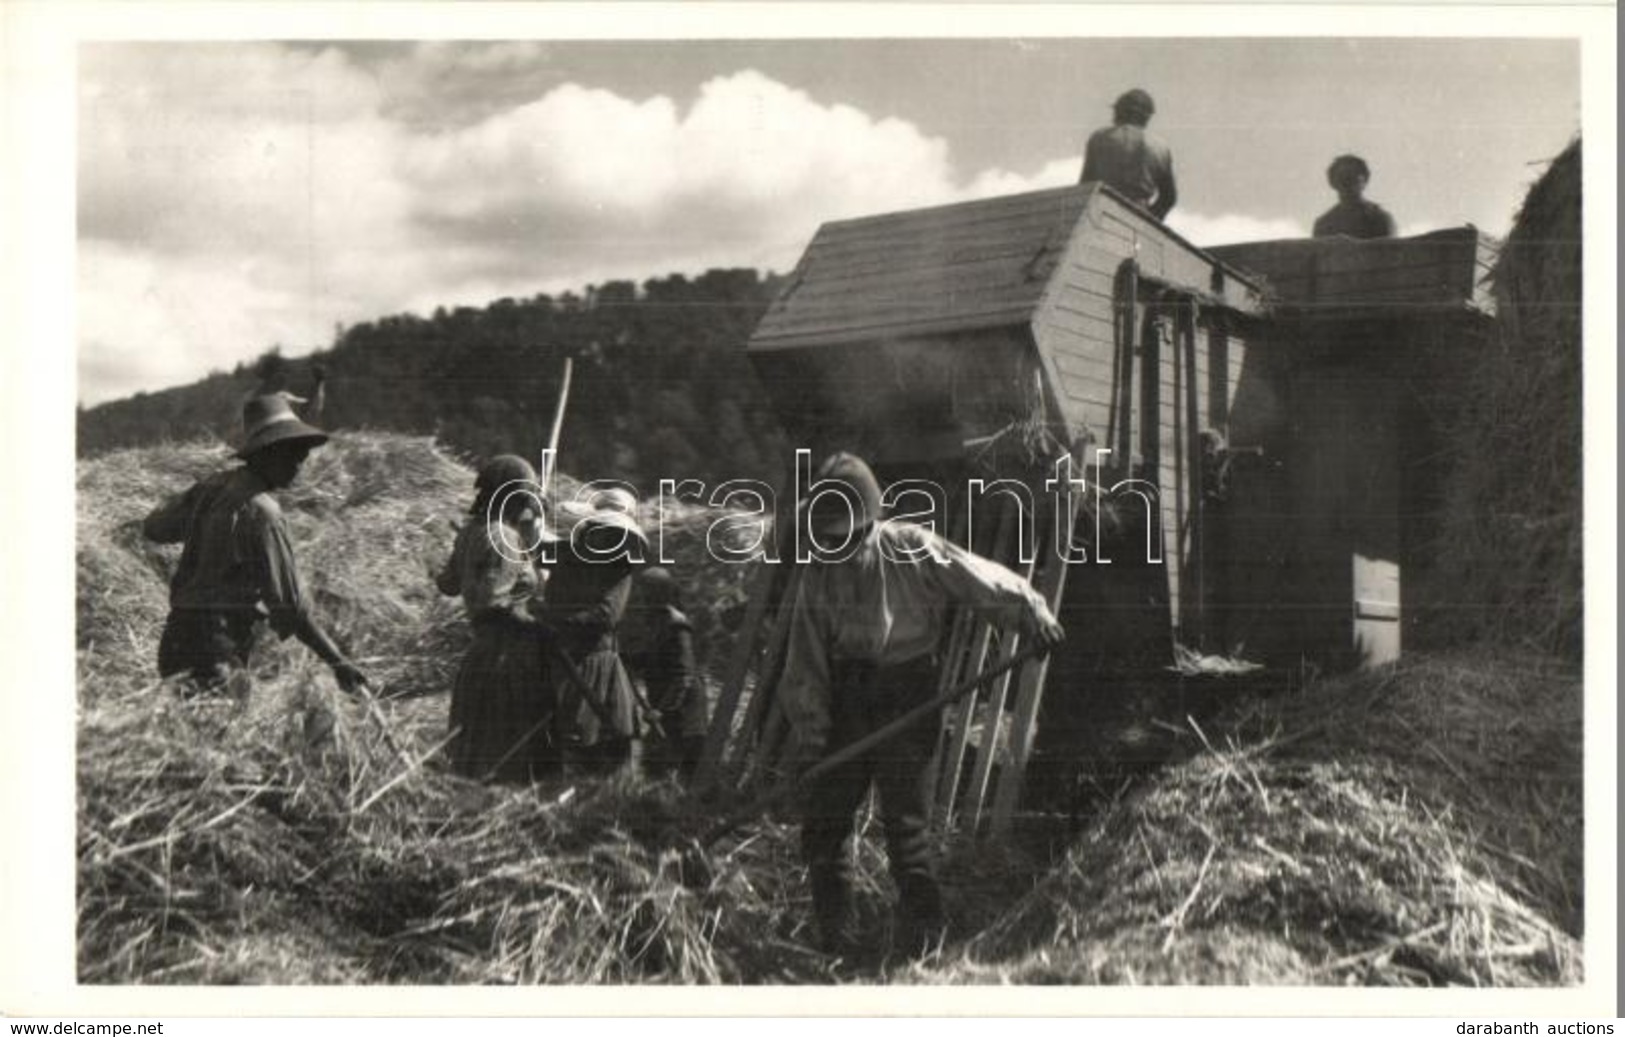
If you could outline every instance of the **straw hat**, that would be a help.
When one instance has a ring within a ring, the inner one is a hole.
[[[585,517],[584,522],[589,532],[593,527],[619,529],[636,538],[646,547],[649,543],[647,535],[633,516],[617,510],[602,509],[593,512]]]
[[[624,488],[612,487],[596,493],[592,500],[592,511],[585,520],[596,526],[620,529],[634,536],[647,545],[648,539],[636,517],[636,497]]]
[[[592,500],[592,507],[597,511],[614,511],[629,515],[635,515],[637,504],[636,498],[630,491],[619,487],[611,487],[596,493]]]
[[[290,401],[297,398],[285,393],[274,393],[252,397],[244,404],[242,415],[244,442],[236,456],[244,459],[274,444],[295,441],[305,442],[317,447],[330,439],[329,434],[300,420],[293,410]]]

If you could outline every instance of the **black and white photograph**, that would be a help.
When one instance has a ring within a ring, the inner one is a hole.
[[[1586,264],[1613,259],[1612,120],[1592,142],[1584,37],[1563,23],[1366,31],[1281,31],[1258,9],[1230,30],[1182,31],[1176,9],[1052,10],[949,31],[950,4],[876,23],[839,3],[788,35],[716,12],[716,22],[549,22],[545,3],[501,33],[302,18],[283,36],[198,13],[199,33],[83,33],[69,69],[63,339],[10,344],[55,355],[74,407],[67,439],[13,437],[11,451],[45,453],[70,498],[72,621],[33,603],[73,655],[14,692],[72,727],[54,774],[64,844],[72,988],[835,988],[1065,988],[1088,1013],[1090,990],[1173,987],[1410,990],[1594,992],[1614,965],[1613,668],[1613,527],[1586,510],[1613,478],[1613,326],[1586,319]],[[8,406],[67,412],[15,381]]]

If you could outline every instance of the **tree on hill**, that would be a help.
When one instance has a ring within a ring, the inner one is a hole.
[[[744,343],[781,282],[748,269],[716,269],[692,279],[679,274],[643,282],[613,281],[588,288],[584,294],[498,299],[483,307],[440,307],[427,319],[411,314],[392,315],[338,329],[333,346],[306,358],[288,359],[275,347],[250,365],[185,386],[82,409],[77,417],[81,455],[210,432],[231,440],[236,433],[241,400],[252,392],[286,390],[309,396],[320,366],[326,380],[323,422],[336,429],[364,427],[432,435],[475,458],[500,452],[539,453],[549,429],[564,357],[575,358],[570,408],[563,432],[560,467],[591,478],[625,478],[652,495],[660,479],[782,478],[783,436],[744,354]]]

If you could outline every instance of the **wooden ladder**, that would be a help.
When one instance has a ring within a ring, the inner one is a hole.
[[[760,562],[752,579],[746,617],[724,679],[695,778],[697,795],[752,794],[784,776],[779,762],[788,742],[788,725],[776,693],[788,643],[789,620],[802,567]],[[1031,754],[1047,671],[1047,660],[1037,658],[1005,674],[946,710],[928,780],[935,791],[933,822],[975,834],[989,815],[993,836],[1008,834],[1019,805],[1025,769]],[[1029,580],[1054,611],[1059,608],[1067,569],[1057,545],[1070,543],[1083,497],[1074,495],[1054,536],[1042,535],[1049,522],[1037,521],[1033,558],[1025,564],[1018,558],[1020,507],[1013,499],[1002,498],[990,543],[971,544],[964,508],[957,509],[948,531],[951,540],[1003,563]],[[938,686],[942,691],[1021,651],[1021,634],[998,628],[961,606],[951,616]]]
[[[945,716],[933,773],[935,793],[933,820],[944,829],[956,827],[967,833],[977,833],[987,818],[991,836],[1008,835],[1017,812],[1036,734],[1048,667],[1046,657],[1028,662],[968,696]],[[1072,498],[1052,536],[1035,536],[1034,555],[1025,562],[1015,555],[1017,507],[1004,508],[990,556],[1027,578],[1053,611],[1058,611],[1064,590],[1067,567],[1059,547],[1071,543],[1082,501],[1081,495]],[[1021,633],[1001,630],[965,609],[959,609],[943,665],[944,688],[1014,656],[1022,649]]]
[[[760,774],[765,763],[771,763],[771,752],[764,752],[771,721],[783,722],[774,695],[788,641],[788,622],[801,569],[791,564],[758,560],[750,584],[748,609],[728,667],[696,771],[694,789],[701,796],[737,789]],[[745,705],[743,716],[739,716],[742,699]]]

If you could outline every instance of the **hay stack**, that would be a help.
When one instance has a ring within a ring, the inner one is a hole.
[[[1232,724],[1258,741],[1285,731],[1292,741],[1280,751],[1293,759],[1381,761],[1401,780],[1410,799],[1441,815],[1449,815],[1468,841],[1486,875],[1574,937],[1583,933],[1583,683],[1578,673],[1545,657],[1522,652],[1476,650],[1412,657],[1395,669],[1353,675],[1249,707]]]
[[[239,699],[186,704],[155,679],[156,642],[167,610],[167,585],[179,548],[150,545],[140,535],[140,519],[161,500],[231,463],[229,448],[215,441],[118,451],[80,464],[78,481],[79,807],[80,973],[88,981],[267,980],[353,982],[367,975],[368,929],[348,924],[350,910],[370,916],[375,893],[359,882],[326,880],[328,870],[354,868],[357,854],[341,847],[355,809],[405,766],[382,736],[381,722],[340,697],[326,669],[296,645],[263,649]],[[446,687],[467,634],[450,602],[438,601],[424,571],[450,541],[444,522],[471,477],[426,440],[355,433],[314,454],[304,477],[281,496],[309,590],[330,629],[363,660],[388,693]],[[430,749],[444,727],[444,707],[426,703],[396,742]],[[412,774],[390,794],[406,792],[421,776]],[[400,724],[411,707],[396,706],[389,713]]]
[[[83,982],[271,983],[802,982],[887,978],[876,970],[839,975],[807,945],[808,906],[792,828],[769,819],[707,853],[676,853],[689,826],[671,787],[620,783],[491,790],[443,772],[434,755],[445,734],[445,693],[465,636],[458,607],[434,596],[425,570],[441,562],[473,476],[422,440],[356,434],[325,448],[284,505],[319,608],[389,689],[415,692],[368,709],[339,693],[326,669],[296,645],[263,652],[237,700],[183,703],[151,674],[173,549],[153,549],[129,526],[160,498],[228,460],[219,444],[130,451],[81,463],[79,489],[80,737],[78,767],[79,976]],[[1199,754],[1114,806],[1032,893],[1040,871],[1027,858],[959,855],[944,872],[955,938],[970,939],[921,977],[938,981],[1048,980],[1555,983],[1577,976],[1578,948],[1540,915],[1578,909],[1578,680],[1496,659],[1410,662],[1391,675],[1328,684],[1231,717],[1236,746]],[[718,515],[696,511],[680,517],[697,612],[748,570],[706,568],[702,532]],[[883,859],[875,838],[860,839],[857,866],[862,929],[884,941],[888,900]],[[1506,783],[1506,774],[1545,776],[1545,782]]]
[[[154,671],[157,636],[167,610],[167,580],[177,552],[145,542],[140,530],[141,519],[168,494],[185,488],[191,481],[220,467],[228,452],[220,443],[197,443],[126,451],[78,464],[76,487],[76,644],[80,654],[82,686],[100,687],[101,680],[86,681],[86,668],[112,679],[138,680]]]
[[[1461,657],[1410,660],[1397,669],[1318,684],[1300,694],[1244,706],[1226,719],[1223,730],[1187,734],[1196,754],[1109,808],[1039,887],[945,962],[912,975],[925,982],[995,982],[1548,985],[1577,983],[1581,974],[1581,946],[1562,924],[1577,922],[1580,890],[1580,684],[1574,676],[1498,658]]]
[[[1493,274],[1500,337],[1465,383],[1463,407],[1449,434],[1456,462],[1446,487],[1446,501],[1437,550],[1440,586],[1449,589],[1438,620],[1443,633],[1458,640],[1491,640],[1528,645],[1578,660],[1581,654],[1583,569],[1582,555],[1581,286],[1582,282],[1581,151],[1578,139],[1554,160],[1526,197]]]
[[[1199,983],[1442,985],[1539,985],[1578,982],[1579,946],[1476,868],[1471,844],[1448,822],[1410,804],[1404,787],[1385,769],[1336,763],[1282,764],[1250,751],[1210,753],[1163,775],[1081,841],[1042,885],[964,949],[958,962],[939,972],[924,971],[926,981],[980,982]]]
[[[445,699],[467,636],[459,604],[437,595],[427,572],[442,562],[472,486],[472,473],[421,438],[348,433],[314,455],[299,483],[281,496],[307,583],[324,620],[392,696],[370,710],[340,694],[326,669],[296,644],[263,649],[235,699],[187,702],[154,678],[156,642],[167,607],[166,583],[178,550],[144,543],[138,522],[161,499],[231,462],[228,448],[215,442],[124,451],[81,462],[79,473],[79,743],[78,776],[79,976],[84,982],[727,982],[828,980],[830,964],[807,948],[802,888],[790,829],[770,823],[748,830],[724,852],[691,857],[683,874],[676,836],[688,828],[670,785],[488,789],[443,772],[434,753],[445,737]],[[717,514],[687,509],[669,534],[698,612],[715,622],[715,601],[744,571],[708,571],[701,537]],[[883,867],[872,847],[859,869],[876,884]]]
[[[825,982],[831,964],[808,947],[805,903],[791,828],[764,823],[718,853],[685,852],[683,836],[698,824],[680,814],[675,787],[629,782],[491,789],[444,772],[431,758],[445,721],[435,699],[389,704],[373,717],[340,696],[319,672],[261,674],[247,703],[180,703],[143,688],[99,701],[85,718],[79,769],[79,976],[86,983],[376,983]],[[882,869],[873,851],[859,863],[871,886]],[[385,728],[410,759],[395,756]]]
[[[366,824],[355,808],[390,775],[391,756],[362,716],[338,705],[313,672],[277,678],[262,673],[248,702],[181,703],[156,685],[104,688],[83,712],[78,769],[78,973],[83,982],[360,982],[369,975],[368,900],[392,887],[359,882],[365,856],[344,835],[352,820]],[[305,731],[330,727],[332,732],[307,746]]]
[[[309,592],[329,629],[393,691],[415,690],[412,680],[397,689],[397,678],[411,673],[418,685],[450,675],[443,661],[456,659],[466,641],[466,630],[454,603],[440,599],[426,573],[450,547],[449,522],[471,482],[471,474],[424,439],[357,432],[314,454],[296,485],[280,495]],[[138,680],[153,674],[157,640],[167,609],[167,583],[180,549],[148,544],[140,533],[140,521],[154,506],[198,478],[231,465],[231,450],[216,441],[118,451],[79,463],[77,498],[78,622],[82,696],[97,694],[104,685],[86,671]],[[300,649],[271,651],[273,659],[292,660]],[[431,673],[411,668],[412,660],[431,663]]]

